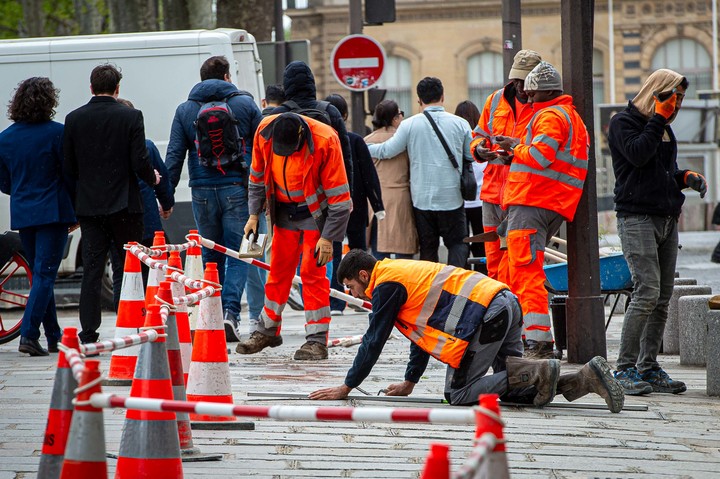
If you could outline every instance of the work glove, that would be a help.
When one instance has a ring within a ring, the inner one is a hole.
[[[380,211],[375,212],[375,216],[379,222],[380,221],[383,220],[386,216],[386,214],[384,210],[380,210]]]
[[[669,96],[669,97],[663,100],[659,99],[668,93],[658,93],[656,91],[653,95],[655,103],[655,113],[659,114],[667,120],[674,114],[677,101],[677,97],[672,91]]]
[[[318,267],[324,266],[325,265],[332,260],[333,250],[332,243],[331,241],[321,237],[316,244],[314,256],[316,259],[316,263]]]
[[[250,238],[249,237],[252,232],[257,238],[258,223],[258,215],[250,215],[248,219],[244,228],[244,234],[246,238]]]
[[[685,182],[688,187],[700,193],[700,197],[703,198],[707,192],[707,183],[705,178],[700,174],[696,172],[691,171],[687,171],[685,175]]]

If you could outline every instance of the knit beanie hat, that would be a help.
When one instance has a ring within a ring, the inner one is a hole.
[[[540,54],[532,50],[520,50],[515,54],[512,66],[508,78],[510,80],[517,79],[524,80],[533,68],[542,61]]]
[[[542,61],[529,73],[525,79],[524,86],[524,91],[563,91],[561,77],[558,71],[548,62]]]

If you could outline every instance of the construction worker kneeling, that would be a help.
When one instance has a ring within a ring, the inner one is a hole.
[[[349,252],[342,261],[337,272],[338,277],[355,296],[372,302],[369,326],[352,366],[342,386],[318,390],[310,394],[310,399],[343,399],[369,375],[394,327],[412,342],[404,382],[389,385],[384,392],[391,396],[408,396],[425,371],[430,355],[448,365],[444,394],[452,405],[475,405],[480,394],[496,393],[505,401],[543,406],[551,402],[558,391],[570,402],[592,392],[604,397],[610,412],[620,412],[624,402],[624,393],[603,357],[595,357],[575,373],[560,375],[560,361],[555,359],[541,360],[523,359],[522,314],[517,298],[505,285],[480,273],[432,262],[388,259],[379,262],[370,254],[357,249]],[[487,374],[491,366],[494,374]]]
[[[265,301],[257,330],[246,340],[239,343],[235,351],[241,354],[254,354],[268,347],[276,347],[282,344],[281,330],[282,314],[290,293],[293,278],[301,255],[300,275],[302,280],[306,323],[306,342],[294,355],[295,360],[322,360],[328,357],[327,342],[330,319],[329,286],[325,265],[332,260],[332,242],[343,240],[352,205],[339,139],[333,128],[318,121],[291,112],[265,117],[258,127],[253,146],[253,159],[249,179],[249,217],[244,233],[257,232],[258,216],[266,207],[270,214],[273,231],[270,269],[265,288]]]

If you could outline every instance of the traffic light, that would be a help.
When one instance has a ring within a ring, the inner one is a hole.
[[[395,7],[395,0],[365,0],[365,25],[380,25],[384,23],[388,23],[395,22],[396,18]]]

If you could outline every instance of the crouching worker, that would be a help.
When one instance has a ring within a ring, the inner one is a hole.
[[[557,359],[536,360],[522,359],[522,313],[516,296],[509,291],[506,285],[476,272],[432,262],[388,259],[379,262],[371,255],[357,249],[349,252],[342,261],[337,272],[338,277],[355,296],[372,302],[369,326],[343,386],[318,390],[310,394],[310,399],[343,399],[369,375],[394,327],[411,341],[410,355],[404,382],[388,385],[386,395],[408,396],[425,371],[430,355],[448,365],[444,393],[450,405],[476,405],[479,394],[496,393],[505,401],[544,406],[552,401],[557,391],[571,401],[590,393],[596,393],[604,398],[611,412],[620,412],[624,402],[623,390],[613,377],[609,367],[603,357],[595,357],[577,372],[560,375],[560,363]],[[486,374],[491,366],[494,374]]]
[[[318,121],[292,113],[267,116],[260,124],[254,139],[252,163],[249,180],[249,218],[244,229],[246,235],[257,230],[258,219],[263,209],[268,208],[273,226],[270,271],[266,281],[264,305],[257,330],[246,340],[239,343],[235,351],[241,354],[254,354],[268,347],[276,347],[282,344],[281,330],[282,313],[289,296],[297,264],[302,253],[300,275],[302,279],[306,324],[306,342],[294,355],[294,360],[322,360],[328,358],[327,341],[330,321],[329,288],[325,265],[332,260],[332,242],[343,240],[352,205],[339,139],[334,129]]]

